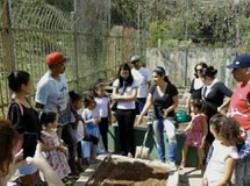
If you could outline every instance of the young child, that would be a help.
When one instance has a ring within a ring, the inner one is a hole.
[[[101,144],[102,140],[100,138],[100,134],[98,126],[98,124],[100,121],[101,120],[98,112],[96,108],[96,103],[94,99],[94,96],[90,95],[87,95],[84,100],[84,104],[85,108],[82,113],[82,117],[86,126],[86,133],[99,139],[99,140],[98,144],[93,143],[85,141],[84,142],[82,146],[83,147],[84,157],[88,159],[89,159],[90,163],[92,161],[94,162],[96,159],[97,150],[97,146],[101,152],[102,150]]]
[[[238,142],[240,134],[240,127],[238,123],[234,119],[224,116],[220,114],[217,114],[210,119],[210,130],[215,138],[214,142],[212,143],[213,149],[212,155],[209,161],[204,175],[203,184],[205,186],[228,186],[230,183],[231,177],[235,167],[236,161],[238,158],[238,154],[236,146]]]
[[[82,96],[77,93],[74,91],[70,91],[69,94],[71,106],[71,114],[73,131],[76,139],[77,147],[77,163],[78,167],[80,170],[81,171],[83,170],[82,161],[82,154],[81,141],[83,140],[85,131],[84,129],[84,125],[83,120],[81,116],[81,114],[83,110],[83,103]]]
[[[41,117],[41,122],[44,128],[45,128],[41,133],[41,139],[43,143],[41,151],[42,150],[45,154],[45,156],[47,160],[50,165],[57,173],[61,179],[65,178],[71,172],[66,157],[66,151],[67,151],[66,147],[62,145],[62,143],[57,134],[58,120],[58,114],[53,112],[49,112],[47,113],[43,113]]]
[[[197,148],[198,162],[197,168],[201,169],[202,167],[202,162],[204,153],[205,141],[206,136],[208,131],[207,122],[207,118],[205,114],[204,113],[204,105],[202,101],[203,100],[196,99],[191,102],[191,109],[193,113],[192,119],[189,125],[185,128],[183,132],[187,133],[185,143],[182,152],[182,159],[181,163],[180,168],[184,168],[186,164],[188,148],[191,146]]]
[[[18,143],[18,135],[17,133],[11,125],[9,121],[5,120],[0,120],[0,144],[1,148],[0,167],[0,185],[3,186],[7,186],[7,183],[11,176],[13,175],[15,171],[16,163],[15,154],[15,148]],[[21,160],[24,158],[22,157],[19,159]],[[18,149],[16,149],[16,150],[20,150]]]
[[[94,91],[95,101],[97,105],[97,109],[101,118],[101,120],[99,124],[99,128],[106,151],[108,150],[108,137],[107,139],[108,127],[110,123],[111,125],[111,115],[110,102],[109,98],[106,94],[105,89],[104,91],[104,86],[103,82],[97,82],[95,86],[94,87]]]
[[[26,162],[27,164],[31,164],[42,172],[48,185],[52,185],[63,186],[63,184],[60,179],[57,175],[43,158],[37,157],[29,157],[24,160],[23,157],[23,150],[20,150],[18,142],[18,135],[15,129],[13,128],[8,120],[0,120],[0,144],[1,148],[0,167],[0,186],[15,185],[22,185],[24,184],[16,183],[17,180],[11,180],[11,178],[14,174],[17,168],[21,166]],[[30,180],[30,183],[32,183],[32,180]],[[39,145],[41,143],[38,143],[38,147]]]

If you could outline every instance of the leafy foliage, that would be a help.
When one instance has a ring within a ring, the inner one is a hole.
[[[237,27],[239,28],[238,33],[241,40],[241,44],[247,44],[250,38],[249,28],[250,24],[249,22],[250,10],[250,1],[246,0],[241,0],[238,5],[234,0],[175,0],[140,0],[136,1],[128,0],[121,0],[119,1],[113,0],[112,12],[119,12],[119,22],[116,16],[118,14],[112,14],[112,20],[117,20],[112,23],[117,23],[125,25],[131,25],[137,28],[142,28],[148,31],[150,36],[149,45],[152,46],[156,46],[160,39],[163,43],[167,43],[168,40],[171,46],[174,43],[179,43],[184,40],[188,40],[188,43],[193,42],[192,43],[205,46],[216,46],[220,47],[227,46],[235,46],[237,38]]]

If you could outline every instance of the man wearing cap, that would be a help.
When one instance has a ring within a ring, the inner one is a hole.
[[[240,125],[244,130],[246,135],[244,144],[239,152],[240,158],[237,163],[236,168],[236,185],[241,186],[250,185],[250,178],[249,171],[250,165],[250,111],[247,99],[247,95],[250,91],[250,54],[241,54],[234,59],[233,63],[227,66],[232,71],[234,78],[237,82],[234,90],[231,99],[228,111],[228,115],[232,117],[237,120]]]
[[[231,69],[235,80],[237,81],[237,84],[234,89],[231,99],[229,107],[228,113],[230,116],[235,118],[245,130],[249,130],[250,128],[250,110],[247,103],[247,95],[250,91],[250,54],[242,54],[238,56],[237,56],[233,62],[233,63],[227,66],[230,70]]]
[[[135,55],[130,58],[130,63],[131,63],[133,67],[131,71],[132,74],[134,78],[139,84],[139,88],[138,90],[136,103],[138,108],[137,109],[137,114],[140,114],[145,104],[147,95],[149,90],[149,88],[151,81],[151,75],[149,70],[141,65],[141,57],[137,55]]]
[[[46,60],[46,64],[48,65],[49,71],[44,74],[40,80],[37,85],[37,89],[35,99],[37,108],[44,112],[55,112],[59,114],[59,127],[58,134],[64,141],[68,145],[69,153],[69,164],[73,173],[76,171],[75,165],[76,141],[72,127],[70,124],[71,120],[71,115],[69,103],[68,88],[67,80],[65,74],[65,62],[67,62],[66,58],[59,52],[53,52],[48,54]]]
[[[53,52],[48,55],[47,56],[46,62],[48,66],[49,70],[43,76],[38,83],[37,88],[35,99],[37,108],[41,109],[46,112],[58,112],[60,115],[59,122],[62,126],[70,122],[67,117],[68,116],[67,111],[65,114],[67,115],[61,114],[65,112],[68,106],[69,101],[68,94],[68,86],[66,77],[64,73],[65,71],[65,63],[66,61],[63,55],[59,52]]]

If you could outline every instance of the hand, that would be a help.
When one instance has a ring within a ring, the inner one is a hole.
[[[217,112],[219,112],[221,114],[226,116],[227,114],[225,109],[221,107],[219,107],[217,108]]]
[[[66,153],[67,150],[66,147],[65,147],[62,145],[59,146],[58,145],[56,149],[61,152]]]
[[[20,151],[15,154],[15,158],[14,158],[16,163],[17,163],[23,160],[23,149],[20,150]]]
[[[206,145],[205,141],[202,141],[200,147],[200,149],[205,149],[205,143]]]
[[[186,131],[182,129],[177,129],[176,134],[179,135],[185,135],[186,133]]]
[[[163,109],[163,116],[166,117],[167,117],[169,113],[168,109]]]
[[[143,119],[141,115],[140,114],[137,120],[136,125],[140,125],[141,124]]]
[[[207,178],[203,178],[202,182],[202,186],[208,186],[208,182]]]
[[[92,119],[92,123],[94,124],[98,124],[98,119]]]

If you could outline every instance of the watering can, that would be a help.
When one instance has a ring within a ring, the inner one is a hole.
[[[190,116],[186,113],[186,111],[181,110],[176,112],[175,120],[178,122],[186,122],[190,120]]]

